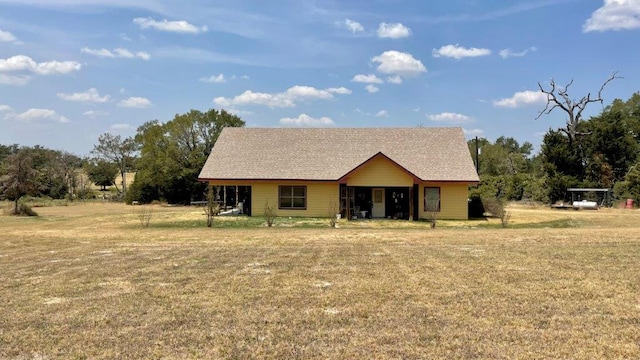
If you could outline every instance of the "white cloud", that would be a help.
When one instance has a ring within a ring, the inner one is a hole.
[[[374,74],[370,74],[366,75],[362,74],[358,74],[353,77],[351,81],[360,83],[381,84],[383,83],[383,80],[379,78]]]
[[[121,100],[118,104],[119,107],[134,108],[148,108],[152,106],[152,102],[148,99],[143,97],[130,97],[127,99]]]
[[[131,38],[127,36],[128,35],[124,33],[120,33],[119,35],[122,40],[129,42],[133,41],[132,40]]]
[[[412,34],[411,30],[407,27],[400,23],[386,23],[382,22],[384,23],[380,23],[377,32],[377,36],[380,38],[387,38],[396,39],[408,37]]]
[[[548,95],[543,93],[540,91],[536,91],[526,90],[528,91],[516,92],[511,98],[504,98],[493,102],[493,105],[497,107],[514,108],[532,104],[542,103],[546,103],[548,99]]]
[[[213,75],[209,77],[204,77],[199,79],[199,81],[207,83],[225,83],[227,80],[224,75],[225,74],[220,74],[218,75]]]
[[[370,93],[377,93],[379,90],[379,88],[372,84],[368,84],[370,85],[365,86],[365,89]]]
[[[91,118],[95,118],[101,116],[106,116],[110,113],[104,111],[96,110],[91,110],[84,112],[83,115]]]
[[[499,56],[500,56],[505,59],[511,57],[522,57],[526,55],[528,53],[537,51],[537,48],[532,46],[522,51],[518,52],[514,52],[510,49],[504,49],[499,52]]]
[[[347,29],[353,33],[363,32],[364,31],[364,27],[358,22],[347,18],[344,21],[335,23],[340,27],[343,27]]]
[[[339,87],[335,88],[328,88],[327,91],[331,93],[336,94],[347,95],[352,93],[352,91],[351,90],[344,87]]]
[[[453,58],[458,60],[464,58],[469,57],[473,57],[486,56],[491,54],[491,50],[484,48],[465,48],[457,44],[455,45],[452,44],[443,46],[439,49],[433,49],[432,53],[433,57],[448,57]]]
[[[22,113],[15,113],[11,112],[5,115],[5,119],[21,121],[26,122],[41,120],[49,120],[61,123],[68,123],[69,121],[67,118],[56,113],[56,111],[48,109],[32,108]]]
[[[17,55],[6,59],[0,59],[0,72],[19,71],[29,71],[41,75],[60,74],[64,74],[80,70],[82,65],[73,61],[51,61],[38,63],[28,56],[22,55]]]
[[[109,50],[104,48],[100,49],[93,49],[85,47],[80,50],[84,53],[100,57],[113,58],[139,58],[145,60],[149,60],[151,55],[145,52],[133,52],[123,48],[117,48],[113,50]]]
[[[9,75],[0,73],[0,84],[11,85],[17,85],[19,86],[27,84],[30,80],[31,79],[29,76],[23,75]]]
[[[0,112],[9,112],[13,110],[10,106],[6,105],[0,105]]]
[[[308,86],[301,86],[297,85],[287,89],[286,93],[293,98],[308,98],[327,99],[333,97],[328,90],[323,90]]]
[[[0,42],[16,42],[17,39],[16,38],[11,32],[5,31],[4,31],[0,29]]]
[[[375,115],[377,117],[388,117],[389,115],[387,110],[382,110],[378,111]]]
[[[456,124],[469,123],[476,121],[469,116],[457,113],[448,112],[444,112],[439,114],[427,114],[426,117],[430,120],[436,122],[444,122],[452,124]]]
[[[96,88],[91,88],[85,92],[68,94],[60,93],[57,94],[58,98],[69,101],[86,102],[91,102],[102,103],[107,102],[110,98],[109,94],[101,97]]]
[[[396,75],[397,76],[391,76],[387,77],[386,81],[389,83],[396,84],[401,84],[403,81],[401,77]]]
[[[148,53],[144,52],[136,52],[134,53],[126,49],[122,48],[117,48],[113,50],[116,56],[116,57],[127,58],[139,58],[144,60],[148,60],[150,59],[150,55]]]
[[[349,94],[350,90],[343,88],[331,88],[323,90],[308,86],[302,86],[296,85],[281,93],[265,93],[255,92],[248,90],[232,98],[218,97],[213,100],[215,104],[223,107],[249,105],[261,105],[273,108],[278,107],[295,107],[297,101],[324,99],[329,99],[334,98],[333,94]]]
[[[291,107],[296,106],[294,102],[283,97],[282,98],[276,94],[254,92],[250,90],[246,90],[245,92],[232,98],[218,97],[213,100],[214,103],[219,106],[226,107],[234,105],[249,105],[253,104],[258,105],[263,105],[271,107]]]
[[[355,111],[354,112],[358,113],[365,116],[369,116],[372,114],[365,112],[364,113],[361,109],[357,108],[353,110]]]
[[[328,117],[314,118],[308,115],[303,113],[296,118],[281,118],[279,122],[284,125],[302,127],[324,127],[331,126],[335,125],[334,121]]]
[[[118,131],[129,130],[133,128],[130,124],[121,123],[117,123],[110,126],[110,130]]]
[[[157,21],[151,18],[136,18],[132,21],[136,24],[142,29],[152,28],[161,31],[181,33],[196,34],[203,32],[207,32],[208,30],[207,26],[201,26],[199,27],[188,22],[183,20],[179,21],[169,21],[165,19],[161,21]]]
[[[422,73],[427,72],[427,70],[420,60],[414,58],[411,54],[392,50],[386,51],[379,55],[372,58],[372,62],[379,63],[377,70],[382,73],[407,77],[417,76]]]
[[[597,31],[601,32],[609,30],[627,30],[640,28],[640,0],[605,0],[604,5],[593,12],[591,16],[583,25],[583,32],[588,32]]]
[[[228,109],[224,109],[229,113],[230,113],[234,114],[238,116],[251,115],[255,113],[251,111],[242,110],[234,108],[226,108]]]
[[[463,131],[465,135],[470,136],[479,136],[483,134],[484,132],[483,130],[479,129],[467,129],[463,128]]]

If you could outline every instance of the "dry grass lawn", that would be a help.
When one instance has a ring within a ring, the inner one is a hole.
[[[432,231],[427,224],[396,221],[340,223],[339,230],[310,221],[310,227],[293,227],[284,223],[274,229],[260,226],[207,228],[200,209],[155,207],[150,228],[141,227],[135,207],[110,204],[91,204],[75,206],[39,208],[40,218],[0,217],[0,359],[85,359],[141,358],[186,359],[198,358],[345,359],[519,358],[523,359],[564,358],[587,359],[640,358],[640,211],[623,210],[573,211],[513,207],[512,228],[498,229],[496,221],[442,222]],[[239,221],[235,218],[216,218],[217,223]]]

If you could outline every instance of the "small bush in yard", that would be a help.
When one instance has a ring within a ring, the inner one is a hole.
[[[503,199],[496,197],[483,198],[482,202],[486,211],[491,214],[491,215],[500,219],[502,227],[506,228],[510,219],[511,214],[506,210],[506,203]]]
[[[268,201],[268,199],[265,203],[263,215],[266,221],[268,227],[272,227],[276,216],[276,212],[274,206],[270,205]]]
[[[340,212],[339,206],[337,202],[337,201],[334,200],[329,202],[328,212],[329,218],[329,225],[334,228],[336,227],[337,219],[337,217]]]
[[[22,203],[19,203],[17,209],[12,206],[9,208],[4,210],[3,212],[8,215],[25,216],[38,216],[38,215],[31,207],[26,204]]]
[[[140,210],[138,210],[138,217],[142,227],[144,228],[148,228],[150,224],[151,219],[153,215],[153,209],[151,206],[147,205],[141,205],[143,206],[139,206]]]

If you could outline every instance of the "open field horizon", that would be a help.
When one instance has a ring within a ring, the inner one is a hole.
[[[274,228],[262,227],[257,219],[253,226],[206,228],[202,208],[153,206],[150,228],[142,228],[139,217],[143,208],[109,203],[37,208],[38,218],[0,216],[0,359],[105,358],[499,358],[640,358],[640,241],[638,237],[640,210],[561,211],[544,208],[511,207],[513,228],[499,229],[497,219],[456,222],[440,221],[437,229],[428,229],[428,224],[399,221],[340,221],[340,229],[331,229],[322,218],[297,227],[285,218]],[[216,222],[233,222],[239,219],[216,217]]]

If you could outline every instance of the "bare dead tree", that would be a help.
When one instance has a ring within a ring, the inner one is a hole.
[[[605,82],[601,86],[596,97],[592,99],[591,92],[577,101],[570,98],[568,94],[568,88],[573,84],[573,79],[564,87],[557,86],[553,78],[550,82],[550,89],[545,89],[538,81],[538,85],[541,92],[547,95],[547,102],[545,108],[537,114],[536,120],[544,115],[548,115],[557,108],[565,112],[568,116],[566,128],[561,130],[569,136],[569,141],[573,142],[578,135],[588,135],[578,131],[578,126],[582,119],[582,114],[588,104],[598,102],[603,104],[602,91],[611,81],[622,78],[616,74],[618,72],[613,72]]]

